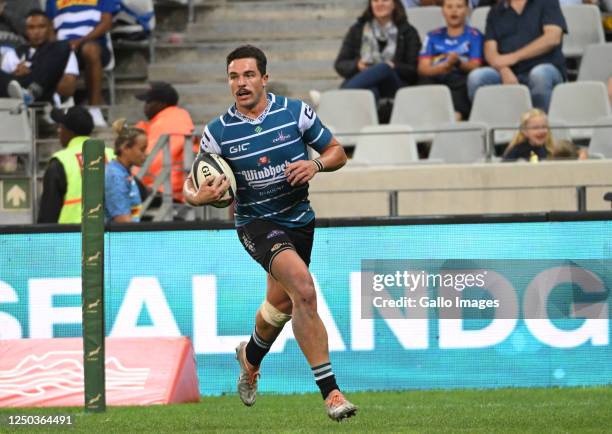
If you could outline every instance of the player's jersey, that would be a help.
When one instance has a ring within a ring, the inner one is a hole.
[[[298,227],[307,224],[315,217],[308,199],[308,185],[293,187],[286,181],[285,170],[287,165],[295,161],[308,159],[307,145],[320,152],[329,144],[332,138],[331,132],[324,126],[310,107],[302,101],[268,94],[268,105],[258,119],[252,120],[244,116],[233,106],[223,115],[209,123],[204,129],[201,141],[201,151],[218,154],[224,157],[232,169],[236,178],[237,192],[235,215],[236,226],[242,226],[255,219],[267,219],[289,227]]]
[[[449,52],[456,52],[464,63],[465,62],[476,59],[482,61],[483,53],[483,35],[476,29],[466,25],[463,32],[460,36],[454,37],[449,36],[445,27],[434,30],[428,33],[423,43],[419,57],[427,57],[432,59],[432,65],[435,65],[442,61]]]

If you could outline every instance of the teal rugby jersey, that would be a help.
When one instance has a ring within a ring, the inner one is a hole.
[[[298,227],[307,224],[315,217],[308,198],[308,185],[293,187],[288,183],[285,174],[286,166],[291,162],[308,159],[306,146],[310,146],[320,153],[331,142],[332,134],[318,118],[312,108],[302,101],[274,95],[269,93],[267,109],[254,121],[244,116],[232,105],[225,114],[210,122],[204,129],[201,141],[201,151],[222,155],[231,167],[236,177],[237,189],[235,216],[236,226],[242,226],[255,219],[267,219],[288,227]]]

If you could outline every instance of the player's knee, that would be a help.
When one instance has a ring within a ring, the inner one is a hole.
[[[313,281],[309,274],[305,276],[300,276],[296,281],[296,285],[294,293],[293,302],[295,307],[299,308],[303,308],[312,309],[316,310],[316,293]]]

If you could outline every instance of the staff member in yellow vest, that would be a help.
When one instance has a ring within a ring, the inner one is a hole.
[[[51,113],[51,118],[59,124],[58,131],[59,139],[64,149],[53,154],[43,178],[43,190],[38,218],[38,223],[74,223],[79,224],[81,220],[81,210],[83,147],[94,127],[93,119],[88,110],[80,106],[73,106],[65,112],[55,108]],[[114,158],[113,150],[106,148],[106,161]]]

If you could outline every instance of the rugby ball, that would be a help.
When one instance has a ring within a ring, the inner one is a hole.
[[[229,188],[220,200],[209,204],[218,208],[223,208],[228,206],[234,201],[236,192],[236,180],[231,168],[223,158],[217,154],[200,153],[194,161],[192,167],[190,175],[196,189],[199,189],[201,184],[211,182],[210,178],[225,175],[230,184]]]

